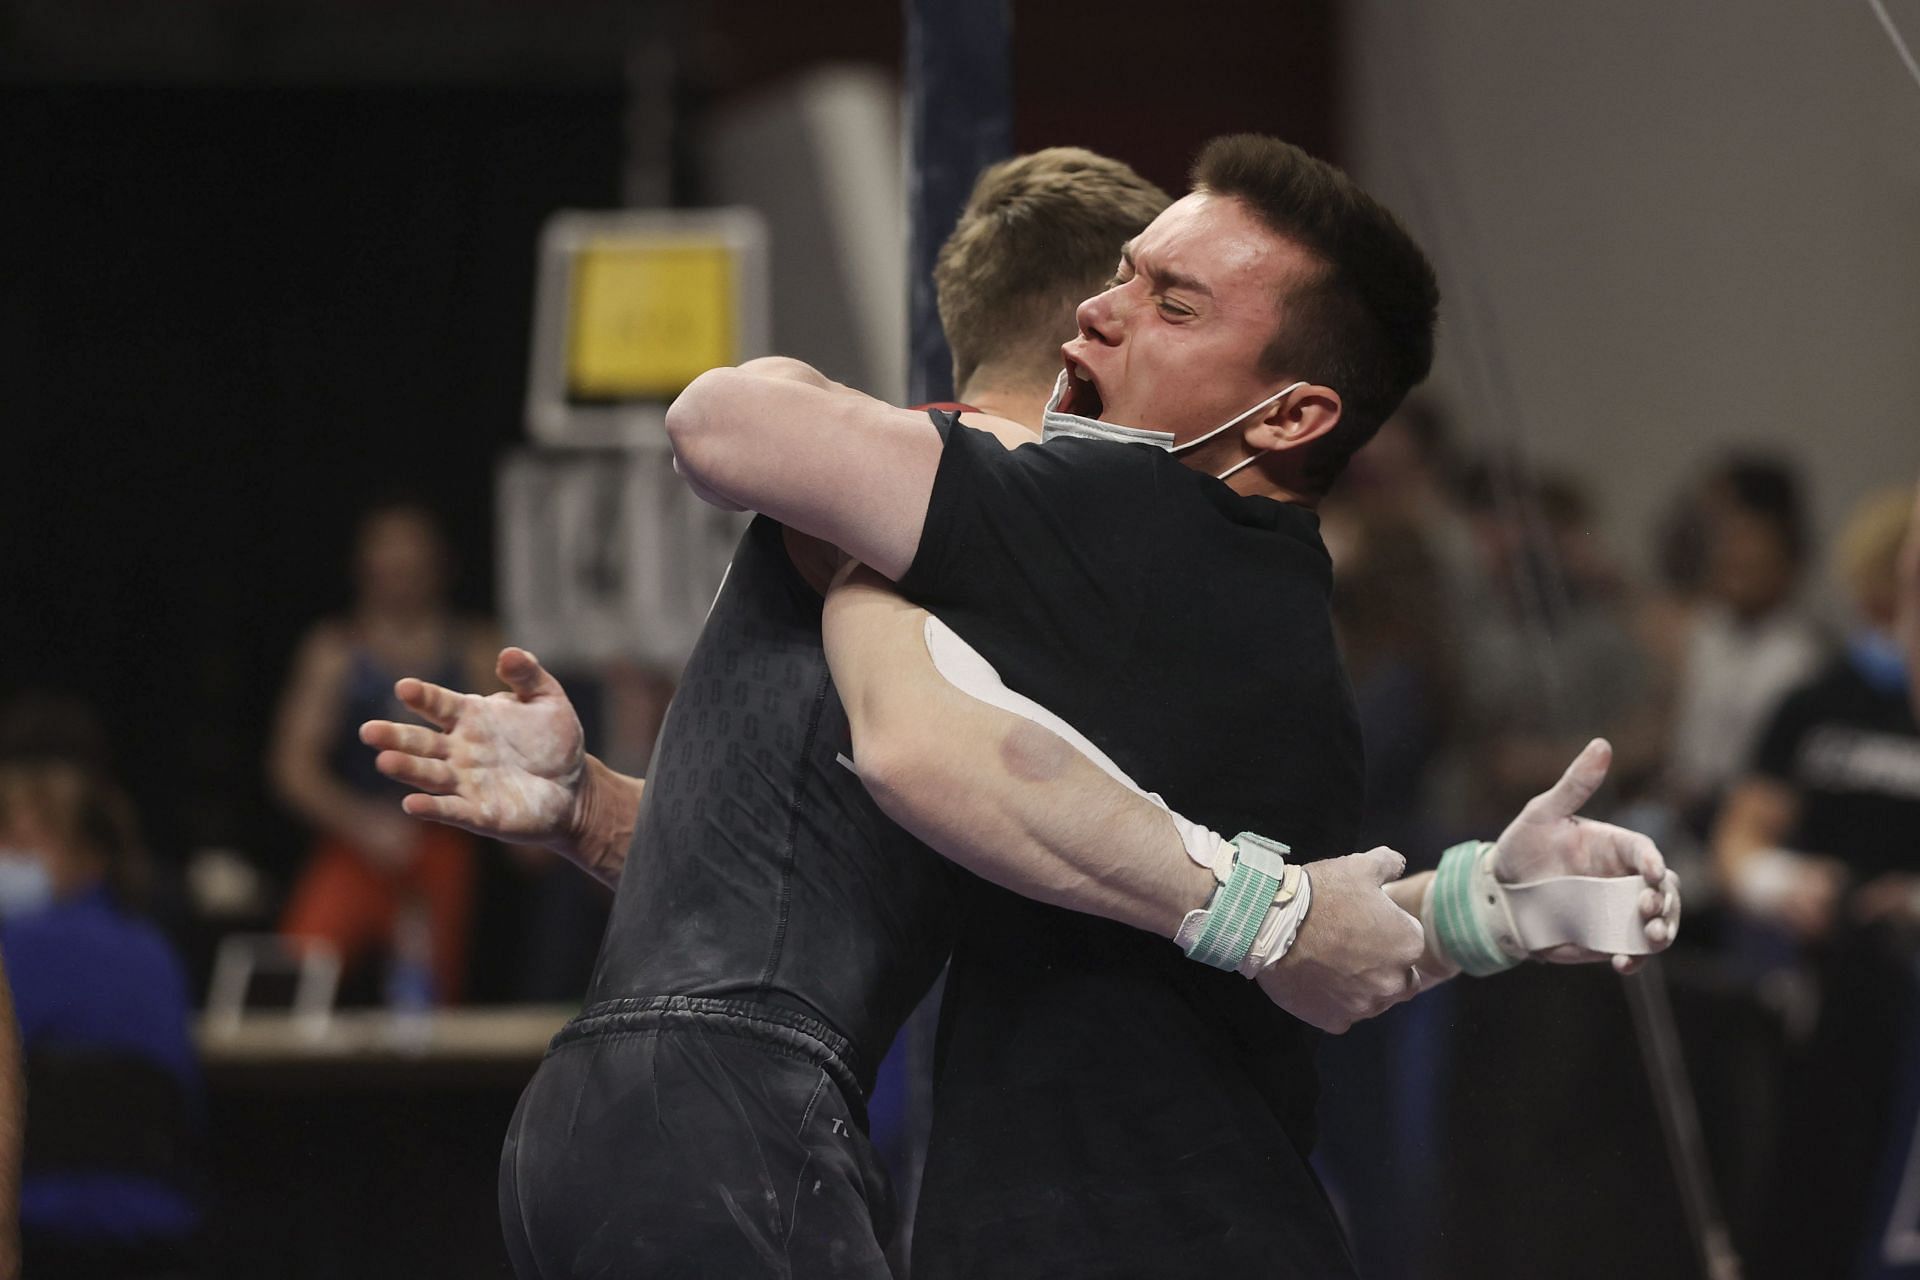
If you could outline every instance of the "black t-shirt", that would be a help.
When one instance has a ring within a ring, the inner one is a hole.
[[[674,997],[753,1002],[824,1024],[827,1034],[851,1041],[846,1063],[865,1090],[896,1031],[940,971],[949,939],[954,869],[887,819],[840,757],[851,750],[847,718],[825,661],[820,629],[822,598],[792,566],[777,522],[756,517],[743,537],[680,681],[649,767],[639,818],[589,993],[589,1002]]]
[[[1757,771],[1792,786],[1801,799],[1799,822],[1789,841],[1794,848],[1839,858],[1861,883],[1889,871],[1920,872],[1920,737],[1905,690],[1878,690],[1860,676],[1851,659],[1842,654],[1811,682],[1789,694],[1775,713],[1756,751]]]
[[[1352,1273],[1341,1232],[1307,1163],[1315,1097],[1311,1029],[1272,1005],[1251,981],[1188,961],[1169,940],[970,882],[945,997],[934,1128],[914,1244],[918,1278],[1191,1275],[1228,1265],[1244,1276],[1340,1276]],[[1287,843],[1301,860],[1350,853],[1362,803],[1362,761],[1357,720],[1329,621],[1330,565],[1310,510],[1235,493],[1156,448],[1070,439],[1006,451],[991,437],[933,414],[946,440],[919,554],[900,585],[996,665],[1007,684],[1063,716],[1177,810],[1228,835],[1250,829]]]

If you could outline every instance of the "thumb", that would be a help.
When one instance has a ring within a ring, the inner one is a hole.
[[[1383,885],[1400,878],[1406,870],[1406,860],[1402,854],[1385,846],[1379,846],[1356,856],[1365,863],[1367,872],[1376,878],[1376,882]]]
[[[533,654],[517,647],[509,647],[502,650],[496,663],[496,674],[522,701],[541,695],[564,695],[564,691],[552,675],[546,671]]]
[[[1606,739],[1596,738],[1583,749],[1553,786],[1530,801],[1527,806],[1531,816],[1553,820],[1571,817],[1583,807],[1604,782],[1611,763],[1612,749]]]

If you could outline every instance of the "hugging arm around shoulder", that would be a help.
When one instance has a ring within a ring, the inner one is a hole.
[[[1033,702],[1007,690],[984,660],[869,570],[859,570],[830,594],[823,621],[827,654],[852,726],[855,766],[881,808],[918,838],[981,877],[1040,902],[1098,915],[1171,938],[1188,913],[1204,905],[1216,881],[1209,863],[1222,844],[1219,836],[1179,817],[1149,797],[1092,744]],[[929,645],[946,640],[945,666]]]
[[[917,551],[942,447],[942,438],[926,414],[894,407],[860,393],[795,378],[727,368],[708,371],[689,385],[667,412],[667,429],[680,471],[697,492],[720,503],[763,513],[799,531],[832,543],[891,578],[904,572]]]

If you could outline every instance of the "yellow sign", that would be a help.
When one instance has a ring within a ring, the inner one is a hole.
[[[733,263],[730,249],[715,243],[645,243],[613,240],[589,244],[574,257],[567,365],[569,395],[581,399],[669,399],[707,368],[736,363]]]

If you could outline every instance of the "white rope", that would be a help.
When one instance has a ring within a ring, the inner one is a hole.
[[[1917,85],[1920,85],[1920,66],[1896,25],[1891,18],[1881,0],[1866,0],[1887,33],[1907,70]]]

